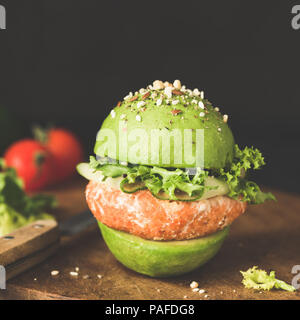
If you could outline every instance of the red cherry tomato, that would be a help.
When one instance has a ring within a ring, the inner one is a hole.
[[[83,148],[80,142],[76,136],[72,133],[67,130],[58,128],[56,129],[49,129],[46,141],[45,146],[53,156],[55,168],[55,175],[53,175],[53,182],[59,182],[64,180],[72,176],[76,171],[76,165],[83,161]]]
[[[6,151],[4,156],[5,162],[8,167],[12,167],[16,169],[18,176],[23,179],[25,191],[32,191],[39,190],[43,188],[48,185],[51,180],[53,173],[53,159],[51,155],[45,147],[40,143],[34,140],[30,139],[25,139],[15,143],[10,147]]]

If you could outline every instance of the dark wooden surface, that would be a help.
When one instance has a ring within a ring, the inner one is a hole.
[[[43,263],[15,278],[8,281],[6,291],[0,291],[0,298],[5,299],[142,299],[185,299],[213,299],[300,299],[300,290],[294,293],[276,290],[268,292],[261,292],[245,289],[241,283],[240,270],[245,270],[255,265],[266,270],[275,270],[278,277],[290,283],[293,277],[291,270],[294,265],[300,264],[300,196],[279,192],[275,192],[279,202],[269,202],[262,205],[249,207],[245,214],[232,224],[230,234],[217,256],[203,267],[187,275],[171,279],[153,279],[135,273],[125,268],[116,261],[106,247],[96,226],[92,226],[83,233],[72,238],[63,238],[61,246],[56,254]],[[55,214],[60,221],[87,208],[84,199],[85,181],[75,180],[57,189],[48,192],[56,194],[60,202],[60,207]],[[205,294],[193,293],[188,285],[194,280],[198,281],[200,289],[205,289]],[[79,267],[79,277],[72,277],[69,273]],[[60,274],[55,277],[51,276],[51,270],[59,270]],[[83,275],[89,275],[89,279],[84,279]],[[97,275],[103,275],[100,280]]]

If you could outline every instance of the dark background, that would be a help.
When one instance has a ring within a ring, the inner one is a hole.
[[[7,30],[0,32],[0,104],[13,111],[27,128],[33,123],[53,123],[70,128],[80,136],[87,149],[87,153],[91,153],[96,133],[110,109],[129,92],[144,87],[156,79],[169,80],[180,79],[187,87],[203,89],[206,96],[225,113],[230,114],[229,123],[239,144],[258,146],[266,156],[267,166],[256,178],[263,184],[299,193],[298,179],[299,175],[300,99],[299,77],[300,73],[300,32],[291,28],[291,8],[298,1],[275,1],[186,1],[44,0],[0,0],[7,10]]]

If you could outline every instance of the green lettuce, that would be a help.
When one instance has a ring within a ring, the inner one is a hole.
[[[95,171],[100,170],[104,177],[104,179],[108,177],[115,178],[123,175],[128,183],[133,184],[137,182],[143,182],[146,188],[147,188],[155,195],[162,191],[166,193],[171,200],[177,200],[175,193],[176,190],[182,191],[191,196],[201,197],[205,190],[205,189],[209,189],[213,188],[204,186],[205,177],[208,175],[208,172],[200,169],[197,170],[197,174],[194,176],[189,175],[188,173],[180,169],[172,170],[158,167],[154,167],[139,165],[133,165],[125,166],[115,163],[107,164],[107,161],[97,161],[94,157],[90,157],[90,167],[94,169]]]
[[[212,170],[204,170],[198,167],[193,174],[186,170],[146,166],[142,165],[130,165],[125,166],[115,162],[108,162],[112,159],[102,158],[98,160],[94,157],[90,157],[90,167],[97,172],[99,169],[105,178],[110,177],[114,178],[123,176],[127,183],[133,184],[137,182],[142,182],[155,196],[160,192],[165,192],[170,200],[177,200],[176,191],[181,191],[192,197],[200,198],[207,189],[212,189],[217,187],[209,187],[205,185],[205,179],[210,175],[226,183],[229,188],[228,196],[235,199],[239,199],[254,204],[259,204],[269,200],[276,200],[272,194],[262,192],[256,183],[247,179],[246,177],[249,170],[256,170],[261,168],[265,163],[261,152],[257,149],[246,147],[242,150],[235,144],[233,161],[229,167]]]
[[[57,205],[55,198],[53,196],[37,194],[31,197],[26,194],[23,189],[23,182],[16,174],[15,170],[11,168],[6,168],[4,161],[0,158],[0,237],[18,228],[37,220],[44,219],[54,219],[54,217],[44,212],[53,208]]]
[[[235,199],[241,199],[250,203],[251,204],[258,204],[262,203],[267,200],[276,200],[273,194],[269,193],[263,193],[255,182],[250,181],[245,178],[249,169],[257,170],[261,168],[265,163],[264,159],[260,151],[257,149],[246,147],[241,151],[237,145],[235,145],[235,155],[232,163],[229,168],[221,169],[215,172],[217,176],[228,184],[230,191],[228,196]]]
[[[254,268],[249,268],[246,272],[240,271],[243,277],[242,283],[243,283],[246,288],[251,288],[257,290],[269,290],[274,288],[276,289],[280,289],[292,292],[296,290],[293,286],[289,285],[283,281],[281,280],[276,279],[275,275],[275,271],[271,271],[269,275],[266,271],[259,269],[257,269],[257,266],[252,267]]]

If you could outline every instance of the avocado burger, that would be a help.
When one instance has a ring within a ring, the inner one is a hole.
[[[156,80],[152,84],[134,93],[130,92],[123,100],[118,102],[103,123],[97,135],[95,147],[95,156],[91,156],[89,163],[78,164],[78,172],[89,180],[86,190],[86,199],[90,209],[98,222],[105,242],[117,260],[127,267],[140,273],[154,277],[162,277],[179,275],[193,270],[204,264],[216,254],[228,233],[231,223],[245,211],[248,204],[258,204],[270,199],[275,199],[272,193],[263,193],[255,182],[248,180],[249,171],[258,169],[264,165],[264,159],[259,150],[247,147],[240,149],[235,143],[233,135],[228,125],[228,115],[224,115],[205,98],[203,91],[186,89],[177,79],[173,84]]]

